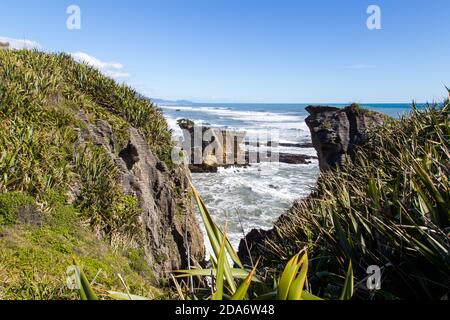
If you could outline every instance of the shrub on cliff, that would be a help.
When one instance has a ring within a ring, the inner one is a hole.
[[[286,259],[306,245],[310,249],[314,270],[311,275],[313,291],[318,295],[331,289],[343,281],[337,275],[344,273],[347,260],[352,259],[357,284],[356,296],[362,298],[373,297],[391,299],[440,299],[448,293],[450,286],[449,228],[450,224],[450,118],[450,104],[448,100],[442,105],[433,105],[424,110],[414,109],[411,114],[398,121],[393,120],[380,129],[372,132],[368,142],[357,150],[353,164],[348,164],[336,171],[322,174],[315,190],[310,197],[295,204],[291,210],[277,222],[275,228],[257,249],[258,255],[265,256],[267,265],[278,265],[278,261]],[[380,291],[371,291],[366,288],[368,266],[380,266],[382,274]]]

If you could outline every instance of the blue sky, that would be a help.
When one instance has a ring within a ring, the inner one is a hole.
[[[36,41],[45,51],[63,51],[88,55],[109,74],[131,85],[148,96],[169,99],[186,99],[208,102],[297,102],[301,103],[352,102],[400,102],[441,100],[445,95],[444,85],[450,86],[450,0],[419,1],[408,0],[318,0],[312,1],[290,0],[188,0],[132,1],[74,0],[4,1],[0,15],[0,37]],[[382,30],[370,30],[366,27],[367,7],[376,3],[381,9]],[[81,8],[81,30],[68,30],[66,9],[73,3]]]

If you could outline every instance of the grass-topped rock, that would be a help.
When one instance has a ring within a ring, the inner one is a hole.
[[[202,235],[195,218],[192,202],[189,196],[188,171],[171,163],[172,134],[160,110],[150,102],[125,85],[118,84],[92,67],[77,63],[68,55],[24,50],[0,50],[0,248],[0,298],[71,298],[74,294],[64,289],[65,271],[74,256],[87,268],[87,273],[93,278],[101,268],[108,278],[99,276],[96,282],[107,287],[120,285],[114,273],[121,272],[129,286],[141,286],[135,291],[144,294],[150,285],[162,285],[168,277],[167,271],[187,266],[189,248],[191,262],[203,260],[204,250]]]

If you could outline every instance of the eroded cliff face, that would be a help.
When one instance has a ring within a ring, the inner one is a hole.
[[[86,128],[80,135],[80,141],[89,140],[104,148],[118,169],[120,183],[125,194],[130,194],[137,197],[141,213],[138,219],[143,236],[136,245],[144,248],[146,261],[153,271],[154,276],[157,281],[168,279],[170,271],[187,268],[188,264],[197,265],[203,263],[205,251],[203,236],[195,215],[194,205],[189,193],[190,170],[184,166],[180,166],[170,169],[154,155],[143,135],[136,128],[130,127],[129,132],[130,139],[127,146],[116,155],[114,151],[115,137],[111,127],[105,120],[96,120],[94,124],[90,123],[81,111],[77,116],[85,123]]]
[[[364,109],[356,105],[352,105],[342,109],[333,107],[321,106],[310,106],[305,109],[311,114],[306,120],[306,122],[311,132],[312,142],[318,154],[320,167],[322,171],[333,169],[352,159],[354,155],[355,147],[360,144],[365,140],[367,132],[372,129],[383,124],[386,119],[386,115]]]

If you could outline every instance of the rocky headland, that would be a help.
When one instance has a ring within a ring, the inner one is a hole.
[[[381,125],[387,120],[387,116],[383,114],[364,109],[354,104],[344,108],[339,108],[327,106],[308,106],[306,109],[311,115],[305,120],[310,130],[312,139],[312,146],[317,150],[321,172],[324,172],[335,169],[347,162],[351,162],[355,152],[355,148],[365,142],[368,132]],[[250,263],[249,249],[257,257],[258,246],[275,235],[276,231],[276,227],[268,231],[257,229],[253,230],[247,234],[246,238],[242,240],[239,246],[239,255],[244,263]],[[275,225],[282,222],[285,218],[283,215]]]

